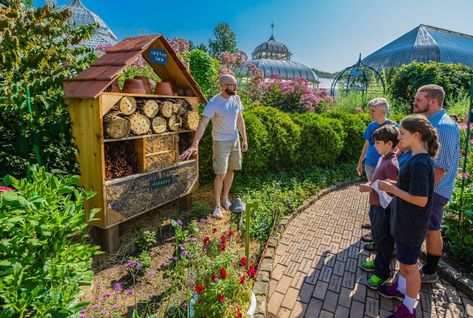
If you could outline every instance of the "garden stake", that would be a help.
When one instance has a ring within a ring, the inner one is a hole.
[[[250,237],[250,211],[258,208],[258,204],[259,203],[250,201],[246,204],[246,208],[245,231],[245,255],[247,260],[249,260],[249,255]],[[249,261],[248,261],[246,265],[246,270],[248,270],[248,267]]]
[[[463,164],[462,175],[462,182],[460,190],[460,208],[459,215],[458,230],[461,231],[461,227],[463,212],[462,214],[463,200],[463,196],[465,184],[466,174],[465,176],[466,170],[466,168],[468,160],[468,153],[470,138],[470,127],[472,118],[471,117],[472,108],[473,100],[473,77],[471,82],[470,89],[470,100],[468,112],[468,117],[466,130],[465,147],[465,155]]]

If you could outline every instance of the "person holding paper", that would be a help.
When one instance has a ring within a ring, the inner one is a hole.
[[[376,246],[377,252],[375,259],[363,262],[360,267],[369,272],[374,272],[367,281],[368,287],[375,289],[384,284],[391,276],[390,263],[393,257],[394,247],[394,240],[390,232],[391,209],[390,204],[392,198],[384,192],[378,189],[378,183],[382,180],[387,180],[396,181],[399,173],[399,165],[395,154],[394,149],[398,143],[398,129],[392,125],[384,125],[375,130],[372,135],[375,141],[374,147],[381,156],[374,171],[371,182],[360,184],[359,189],[362,192],[370,192],[370,196],[369,200],[370,206],[369,214],[372,227],[372,232]]]

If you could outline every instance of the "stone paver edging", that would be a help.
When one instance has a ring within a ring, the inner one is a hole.
[[[312,205],[313,203],[329,193],[352,184],[359,182],[364,179],[358,178],[358,179],[341,182],[327,188],[321,190],[316,194],[312,196],[307,200],[291,214],[284,216],[282,220],[277,224],[274,230],[270,235],[266,249],[263,253],[262,258],[254,286],[252,291],[255,293],[257,302],[257,308],[254,318],[265,318],[267,311],[267,300],[269,289],[269,283],[273,266],[275,251],[278,245],[280,239],[290,221],[300,213]]]

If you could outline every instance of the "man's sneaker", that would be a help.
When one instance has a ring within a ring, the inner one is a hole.
[[[429,274],[423,273],[421,270],[421,283],[426,284],[432,284],[438,282],[439,278],[438,274],[436,272],[433,274]]]
[[[220,206],[215,206],[213,213],[213,216],[218,219],[222,219],[223,217],[223,216]]]
[[[375,274],[374,274],[370,276],[370,277],[367,281],[367,283],[368,287],[375,290],[379,288],[380,286],[384,285],[387,281],[387,279],[383,279],[378,276]]]
[[[395,311],[392,315],[388,316],[388,318],[412,318],[416,316],[416,311],[414,308],[412,315],[410,312],[407,307],[403,304],[402,304],[398,306]]]
[[[368,272],[371,272],[375,270],[375,267],[374,260],[368,260],[361,263],[360,268]]]
[[[230,211],[231,202],[230,201],[228,198],[222,198],[222,206],[225,210]]]
[[[375,244],[373,242],[365,244],[363,248],[367,251],[376,251]]]
[[[404,300],[405,295],[397,290],[398,285],[397,282],[392,284],[387,285],[383,285],[378,288],[378,293],[382,296],[390,299],[394,298],[400,301]],[[396,317],[398,316],[394,316],[392,317]]]

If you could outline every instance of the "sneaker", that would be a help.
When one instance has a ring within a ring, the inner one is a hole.
[[[230,201],[228,198],[222,198],[222,206],[225,210],[230,211],[231,202]]]
[[[412,315],[410,312],[407,307],[403,304],[402,304],[398,306],[395,311],[392,315],[388,316],[388,318],[412,318],[416,316],[416,311],[414,308]]]
[[[382,296],[390,299],[394,298],[400,301],[404,300],[405,295],[397,290],[397,286],[398,286],[397,282],[389,285],[383,285],[378,288],[378,293]],[[397,317],[397,316],[393,316],[393,317]],[[403,317],[401,316],[399,316],[399,317]]]
[[[433,274],[428,274],[422,272],[422,271],[420,272],[421,276],[421,283],[426,284],[432,284],[438,282],[439,278],[438,272],[437,274],[436,272]]]
[[[223,216],[220,206],[215,206],[213,213],[213,216],[218,219],[222,219],[223,217]]]
[[[231,205],[230,207],[230,211],[233,213],[238,213],[236,214],[242,213],[244,212],[246,208],[246,204],[243,202],[241,198],[237,198]]]
[[[364,245],[364,249],[367,251],[376,251],[375,244],[373,243],[368,243]]]
[[[365,223],[361,225],[361,228],[364,229],[371,229],[371,224],[369,223]]]
[[[361,237],[361,240],[367,242],[372,242],[373,240],[373,238],[370,232],[369,232],[365,234],[364,233]]]
[[[376,274],[372,274],[367,281],[367,283],[368,287],[374,290],[378,289],[380,286],[384,285],[387,281],[387,279],[383,279],[378,276]]]
[[[375,267],[374,260],[368,260],[361,263],[360,268],[368,272],[371,272],[375,270]]]

